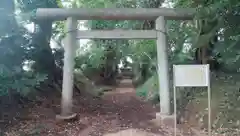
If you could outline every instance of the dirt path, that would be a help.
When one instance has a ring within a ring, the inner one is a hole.
[[[123,87],[125,83],[124,83],[113,91],[109,92],[104,95],[103,99],[94,99],[86,97],[80,96],[75,95],[74,106],[75,104],[74,110],[78,115],[79,118],[75,121],[71,122],[63,122],[59,123],[55,121],[55,116],[59,109],[59,99],[51,100],[50,103],[44,103],[37,105],[24,115],[19,123],[9,129],[9,131],[5,134],[8,136],[20,136],[21,133],[24,136],[91,136],[171,136],[173,131],[172,129],[164,127],[159,127],[147,124],[148,120],[155,119],[156,109],[152,105],[142,101],[136,96],[135,91],[131,86],[127,87]],[[129,81],[125,80],[123,82],[129,83]]]

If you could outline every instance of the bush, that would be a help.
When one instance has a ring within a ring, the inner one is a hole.
[[[156,72],[152,77],[151,77],[143,84],[136,89],[136,92],[138,96],[142,97],[148,101],[150,101],[155,104],[159,103],[159,94],[158,89],[159,91],[158,87],[159,89],[158,84],[158,77]]]
[[[0,57],[0,96],[2,96],[9,95],[10,91],[15,94],[19,94],[23,96],[26,96],[34,87],[38,85],[47,78],[47,76],[43,74],[38,74],[32,71],[25,71],[23,68],[25,65],[26,60],[28,60],[28,56],[27,54],[29,49],[28,47],[30,46],[28,37],[26,37],[22,36],[27,32],[23,31],[20,31],[19,33],[8,36],[4,36],[0,37],[0,46],[1,50]]]
[[[30,93],[30,91],[34,90],[34,87],[39,86],[41,82],[45,81],[46,78],[47,80],[47,76],[42,74],[39,74],[31,72],[27,72],[20,69],[19,70],[11,71],[2,65],[0,67],[0,96],[8,95],[9,93],[9,91],[15,91],[13,92],[19,94],[22,96],[27,96],[28,93]]]

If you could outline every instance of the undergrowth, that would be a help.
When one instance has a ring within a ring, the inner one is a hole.
[[[239,135],[240,123],[240,118],[239,113],[240,109],[238,105],[240,104],[240,84],[238,75],[221,74],[217,76],[216,75],[211,77],[211,91],[212,97],[211,101],[212,105],[211,104],[212,116],[212,123],[213,133],[219,134],[232,135]],[[197,121],[201,128],[207,128],[208,117],[207,102],[207,89],[192,88],[191,91],[193,91],[193,99],[190,100],[187,105],[192,105],[194,109],[188,109],[194,111],[195,114],[189,115]],[[136,89],[137,95],[143,98],[148,101],[150,101],[155,104],[159,103],[159,99],[158,84],[157,74],[155,74]],[[186,92],[182,91],[177,94],[185,97],[177,97],[178,101],[181,99],[186,99],[184,93],[186,94]],[[185,89],[185,91],[187,90],[189,89]],[[178,102],[178,106],[180,106],[179,104]]]

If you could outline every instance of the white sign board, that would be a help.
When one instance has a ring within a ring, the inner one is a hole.
[[[209,66],[208,64],[206,65],[173,65],[173,75],[174,87],[173,85],[174,91],[174,105],[175,123],[175,127],[174,136],[176,136],[177,120],[177,108],[176,91],[176,87],[207,87],[208,89],[208,130],[208,136],[211,136],[211,104],[210,81],[210,73]]]
[[[174,81],[174,85],[177,87],[195,87],[200,86],[198,87],[204,86],[208,86],[209,84],[209,65],[173,65],[174,77],[173,76]]]

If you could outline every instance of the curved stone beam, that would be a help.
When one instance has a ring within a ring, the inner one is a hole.
[[[163,16],[167,19],[178,20],[189,20],[193,19],[194,15],[196,14],[196,10],[191,8],[187,9],[187,8],[182,9],[164,8],[74,8],[70,9],[56,8],[38,8],[36,14],[36,19],[39,20],[45,19],[54,20],[64,20],[69,17],[71,17],[75,18],[79,20],[154,20],[158,18],[159,16]]]

